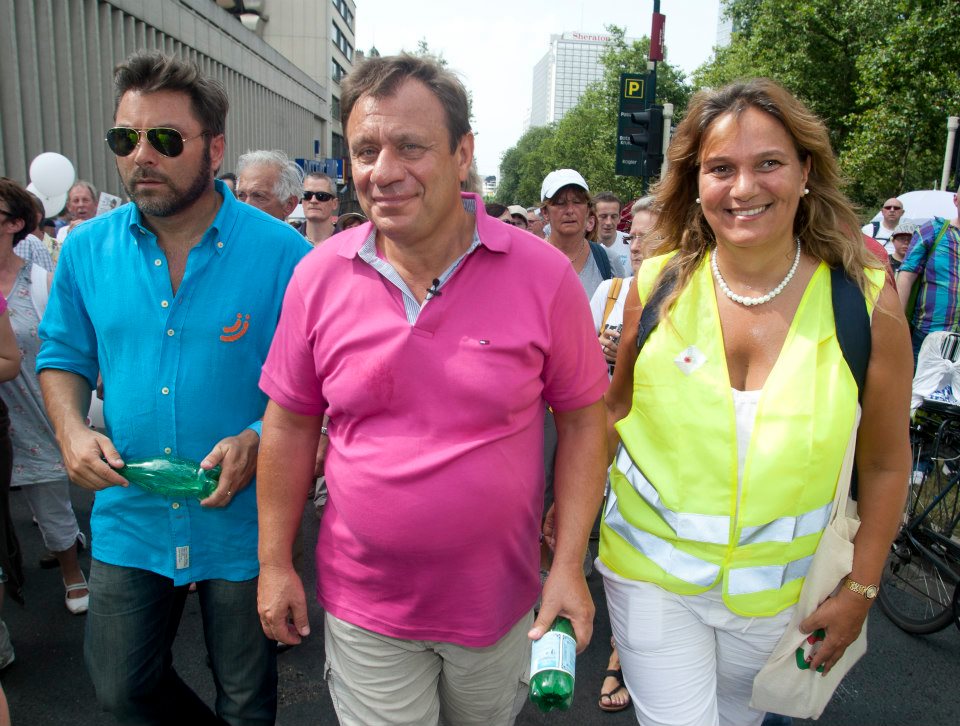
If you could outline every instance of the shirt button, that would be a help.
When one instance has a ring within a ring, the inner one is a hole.
[[[167,335],[172,337],[173,335],[174,337],[175,331],[172,329],[168,329],[167,331]]]
[[[162,308],[166,308],[169,307],[169,302],[166,300],[162,300],[161,303],[160,302]]]
[[[222,249],[224,245],[222,241],[218,241],[216,246]]]
[[[173,507],[171,508],[175,510],[179,509],[180,505],[178,502],[174,502],[171,506]]]
[[[162,260],[158,258],[159,259],[155,259],[154,264],[159,267],[160,266],[162,265]]]
[[[172,453],[172,449],[169,447],[165,447],[164,449],[164,453],[168,455]]]
[[[165,395],[169,394],[169,389],[168,387],[165,387],[161,388],[161,392],[164,396]]]

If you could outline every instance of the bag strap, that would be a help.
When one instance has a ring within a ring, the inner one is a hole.
[[[867,310],[865,297],[860,289],[843,268],[839,266],[831,270],[831,292],[836,333],[841,352],[856,382],[858,390],[858,401],[862,401],[862,397],[871,351],[871,322]]]
[[[872,224],[872,234],[871,236],[875,239],[880,227],[880,222],[878,221],[873,221]]]
[[[600,329],[598,333],[602,332],[604,326],[610,315],[619,296],[624,279],[616,277],[611,279],[611,283],[606,300],[605,306],[600,325]]]
[[[668,267],[663,272],[658,280],[652,293],[642,310],[638,328],[637,346],[638,354],[644,345],[648,337],[659,323],[661,303],[673,290],[676,284],[678,272],[677,267]]]
[[[934,241],[929,250],[924,257],[923,266],[917,272],[918,278],[922,278],[921,273],[925,268],[929,259],[931,258],[940,242],[947,232],[950,225],[948,220],[939,218],[934,218],[934,223],[941,221],[942,225],[934,240]]]
[[[39,320],[43,318],[49,297],[48,280],[48,274],[47,270],[33,263],[30,270],[31,277],[30,296]]]
[[[589,242],[590,248],[601,275],[604,280],[611,279],[613,275],[612,265],[604,247],[596,242]]]

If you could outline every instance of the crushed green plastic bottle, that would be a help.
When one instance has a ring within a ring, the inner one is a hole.
[[[548,632],[532,643],[529,690],[530,699],[543,712],[548,712],[554,709],[567,710],[572,703],[575,683],[575,668],[576,646],[572,625],[567,618],[557,617]]]
[[[116,471],[130,482],[150,492],[175,498],[188,498],[205,499],[216,489],[222,469],[219,465],[208,471],[201,469],[197,462],[171,457],[159,457],[155,458],[127,460],[124,466]]]

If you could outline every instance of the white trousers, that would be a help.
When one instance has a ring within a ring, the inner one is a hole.
[[[634,704],[638,722],[644,726],[760,726],[765,714],[749,708],[753,679],[770,655],[791,618],[792,607],[770,618],[746,618],[731,612],[722,601],[719,587],[697,596],[676,595],[649,583],[622,579],[597,560],[598,569],[603,575],[612,630],[621,661],[624,680]]]

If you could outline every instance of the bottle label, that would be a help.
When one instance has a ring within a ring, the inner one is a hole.
[[[553,630],[548,632],[532,644],[530,675],[531,679],[539,672],[547,670],[560,670],[574,677],[575,673],[576,641],[570,635]]]

